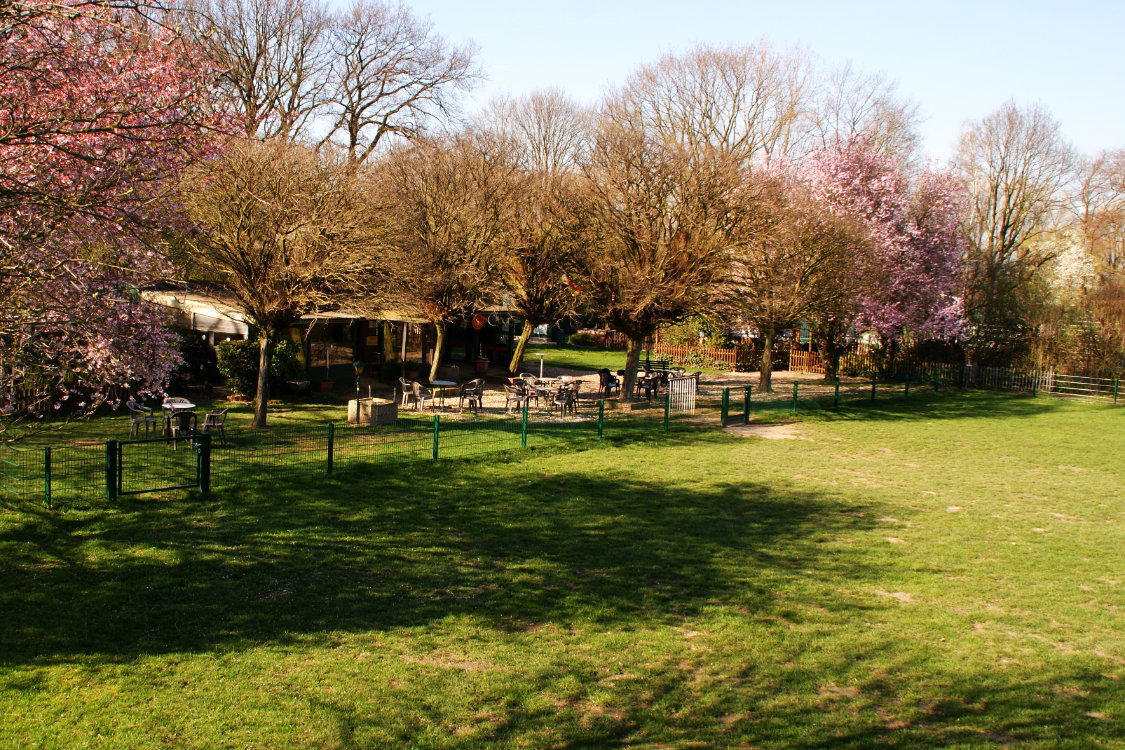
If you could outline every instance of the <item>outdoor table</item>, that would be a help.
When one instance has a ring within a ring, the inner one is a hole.
[[[163,414],[162,434],[167,435],[170,429],[170,421],[175,412],[184,411],[191,411],[197,407],[194,403],[183,401],[177,401],[173,402],[165,401],[162,404],[162,409],[166,410],[172,414],[167,413]]]
[[[540,357],[540,369],[539,378],[541,379],[543,378],[545,353],[533,353],[532,356],[536,356]]]
[[[433,395],[439,399],[441,408],[444,409],[445,403],[444,401],[446,389],[457,387],[457,383],[446,380],[431,380],[430,385]]]

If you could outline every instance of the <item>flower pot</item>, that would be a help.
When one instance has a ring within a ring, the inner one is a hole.
[[[317,382],[317,390],[321,392],[329,392],[333,390],[334,386],[334,381],[328,380],[323,380]]]
[[[476,359],[475,362],[475,369],[478,374],[483,374],[487,372],[490,362],[488,359]]]
[[[404,373],[406,379],[412,381],[417,381],[420,377],[420,370],[411,370],[407,369]]]

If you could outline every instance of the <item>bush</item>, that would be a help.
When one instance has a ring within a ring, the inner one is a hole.
[[[594,336],[588,333],[579,332],[570,335],[568,342],[570,345],[582,347],[594,347],[599,345],[599,343]]]
[[[250,340],[223,341],[217,346],[217,353],[219,370],[227,377],[227,382],[232,391],[244,395],[252,395],[257,389],[259,354],[259,342]],[[304,370],[298,358],[298,348],[294,342],[284,338],[275,345],[270,369],[270,389],[275,390],[286,381],[302,379]]]

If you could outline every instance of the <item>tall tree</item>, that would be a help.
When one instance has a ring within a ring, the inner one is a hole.
[[[345,162],[278,139],[268,141],[239,140],[228,145],[223,158],[212,160],[189,175],[182,185],[182,200],[198,230],[187,236],[196,259],[210,274],[223,282],[255,329],[259,343],[259,372],[252,427],[265,427],[269,394],[269,366],[278,336],[304,314],[335,307],[369,262],[364,253],[374,241],[374,229],[362,196]]]
[[[970,197],[966,262],[967,284],[966,305],[975,330],[971,349],[977,357],[1003,354],[1026,326],[1026,293],[1037,274],[1062,249],[1055,233],[1065,201],[1064,188],[1071,177],[1075,153],[1062,137],[1058,124],[1042,106],[1020,108],[1010,101],[980,121],[967,126],[963,132],[955,165]]]
[[[396,5],[378,0],[353,0],[353,4],[336,16],[331,33],[332,73],[326,109],[332,123],[322,141],[331,142],[346,150],[352,164],[363,163],[390,135],[412,140],[424,133],[431,124],[444,120],[457,109],[459,93],[468,89],[479,74],[473,63],[474,45],[452,46],[435,32],[432,22],[417,18],[402,1]]]
[[[730,246],[731,260],[729,276],[714,288],[717,306],[755,326],[763,346],[760,368],[759,391],[768,392],[771,386],[773,344],[779,335],[802,322],[817,320],[849,305],[860,290],[855,286],[861,277],[856,268],[869,237],[860,223],[835,213],[811,195],[807,186],[777,168],[751,175],[735,193],[733,209],[739,216]]]
[[[629,339],[622,399],[630,400],[643,344],[661,325],[678,322],[702,310],[707,304],[710,285],[721,276],[727,257],[725,251],[730,219],[729,196],[738,183],[738,160],[714,150],[694,154],[674,142],[656,140],[633,118],[616,119],[616,110],[611,102],[597,133],[585,169],[591,192],[585,210],[591,238],[588,254],[570,275],[594,310]]]
[[[844,305],[825,311],[816,322],[822,339],[827,379],[835,379],[837,361],[849,328],[875,329],[886,342],[903,337],[904,332],[927,336],[954,336],[964,329],[963,301],[959,296],[964,243],[961,231],[964,215],[964,197],[951,175],[922,170],[912,186],[898,161],[861,140],[827,149],[809,160],[801,171],[814,196],[837,215],[852,219],[864,227],[868,240],[856,248],[856,261],[851,267],[857,278],[851,283],[855,293]]]
[[[389,233],[381,259],[392,294],[405,304],[417,307],[435,328],[437,337],[429,378],[437,378],[449,324],[498,302],[502,288],[502,265],[513,194],[518,184],[518,171],[510,150],[479,133],[470,131],[437,139],[425,139],[389,152],[372,170],[372,195]]]
[[[323,146],[329,143],[345,151],[353,168],[366,161],[389,135],[411,140],[456,111],[460,94],[480,75],[473,63],[474,46],[452,46],[433,30],[431,22],[417,18],[404,4],[369,0],[353,0],[351,6],[333,13],[319,0],[189,0],[184,22],[221,70],[228,96],[238,113],[245,137],[280,137]]]
[[[195,58],[191,49],[164,29],[150,26],[137,13],[100,3],[28,0],[0,9],[0,225],[0,374],[5,392],[29,380],[48,385],[47,394],[69,396],[70,405],[86,410],[116,395],[120,386],[131,392],[157,391],[176,362],[172,337],[163,327],[164,318],[137,295],[137,287],[169,269],[152,248],[159,232],[177,221],[162,200],[179,171],[209,151],[212,131],[222,120],[208,105],[214,72]],[[51,402],[33,405],[39,411]]]
[[[587,149],[589,136],[589,114],[558,90],[545,90],[517,99],[503,99],[492,102],[481,118],[481,127],[495,133],[500,143],[511,150],[519,170],[520,188],[513,192],[514,203],[501,267],[505,287],[511,303],[523,319],[524,325],[508,367],[510,374],[518,373],[531,334],[537,325],[555,322],[574,311],[576,300],[565,271],[573,265],[581,238],[580,213],[574,209],[584,187],[578,167]]]

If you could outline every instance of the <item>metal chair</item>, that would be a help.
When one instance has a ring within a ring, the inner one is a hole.
[[[185,435],[190,439],[194,437],[197,431],[197,416],[195,412],[190,410],[182,410],[173,412],[169,427],[172,439],[173,449],[175,450],[177,446],[177,441],[181,436]]]
[[[224,423],[228,408],[217,412],[210,412],[206,414],[202,428],[203,432],[209,432],[213,431],[217,432],[220,438],[220,444],[225,446],[225,430]]]
[[[559,408],[560,416],[565,416],[567,410],[577,414],[577,408],[578,392],[576,387],[561,387],[552,400],[552,405]]]
[[[130,437],[139,436],[140,426],[144,426],[146,440],[149,436],[150,431],[155,432],[156,419],[153,408],[144,406],[136,403],[132,398],[126,402],[126,407],[130,413]]]

